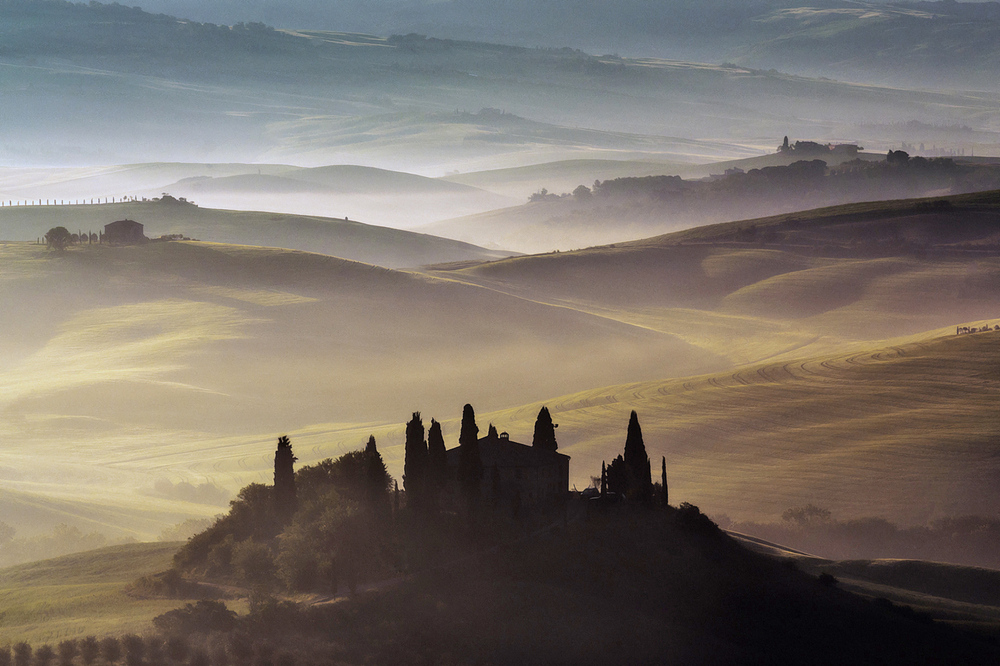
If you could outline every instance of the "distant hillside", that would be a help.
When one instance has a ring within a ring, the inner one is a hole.
[[[525,205],[434,223],[422,227],[425,231],[481,244],[495,244],[525,252],[572,249],[635,239],[725,220],[744,219],[846,203],[950,195],[1000,188],[1000,170],[994,165],[957,162],[950,158],[894,157],[892,162],[869,155],[855,156],[853,151],[838,154],[810,141],[811,149],[717,165],[717,170],[710,180],[686,180],[676,175],[618,178],[579,185],[562,195],[545,190],[537,191]]]
[[[987,74],[996,63],[1000,13],[993,2],[851,2],[828,0],[806,3],[783,0],[710,0],[706,1],[672,0],[654,5],[635,0],[607,4],[595,2],[509,2],[500,9],[475,0],[405,2],[386,0],[376,3],[350,2],[331,7],[300,0],[287,4],[269,0],[250,7],[228,0],[203,5],[186,0],[141,0],[141,6],[201,20],[227,23],[254,20],[286,28],[311,27],[383,34],[416,32],[441,37],[554,47],[570,46],[594,52],[708,61],[737,60],[750,66],[844,78],[946,85],[992,84]]]
[[[206,241],[306,250],[393,268],[417,266],[445,261],[487,260],[509,256],[507,252],[489,250],[458,241],[349,220],[251,211],[217,210],[166,199],[155,201],[92,205],[20,206],[0,208],[0,235],[6,240],[26,240],[39,238],[55,225],[86,233],[103,231],[104,225],[119,219],[132,219],[144,224],[147,237],[155,238],[167,234],[179,234]]]
[[[165,161],[292,163],[302,165],[357,164],[436,175],[581,158],[652,161],[706,162],[750,156],[790,133],[826,141],[861,141],[878,151],[899,145],[867,127],[876,117],[880,126],[918,121],[928,131],[904,140],[934,143],[923,134],[943,134],[948,149],[988,150],[996,144],[997,102],[991,95],[906,89],[896,84],[878,87],[790,75],[758,67],[594,54],[570,48],[536,48],[434,38],[390,31],[378,36],[323,32],[303,23],[286,33],[233,18],[231,26],[201,23],[121,6],[40,1],[4,3],[1,59],[7,73],[0,88],[6,102],[8,139],[0,148],[0,160],[15,165],[86,165]],[[542,16],[551,6],[518,8],[517,16]],[[724,52],[714,47],[709,62],[719,63]],[[629,11],[617,6],[596,8],[600,13]],[[434,10],[454,8],[454,3],[437,3]]]

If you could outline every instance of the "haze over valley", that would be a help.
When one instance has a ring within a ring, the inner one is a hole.
[[[0,0],[0,567],[0,625],[0,665],[57,644],[63,663],[405,663],[651,662],[653,654],[673,663],[835,663],[834,643],[857,663],[892,663],[892,654],[995,664],[1000,626],[1000,420],[1000,90],[993,74],[1000,55],[1000,5],[994,2],[619,2],[262,2],[138,0],[139,6],[42,0]]]

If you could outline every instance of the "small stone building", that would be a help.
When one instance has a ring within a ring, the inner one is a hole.
[[[146,238],[143,231],[144,228],[142,224],[132,220],[124,219],[107,224],[104,228],[104,237],[102,241],[113,244],[135,244],[147,242]]]
[[[569,456],[553,451],[548,451],[511,441],[507,432],[494,436],[488,436],[477,440],[483,469],[483,478],[481,482],[481,496],[485,501],[509,506],[524,507],[550,503],[565,498],[569,491]],[[453,479],[457,477],[461,450],[457,447],[446,451],[447,463]]]

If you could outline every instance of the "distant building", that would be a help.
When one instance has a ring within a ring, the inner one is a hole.
[[[104,228],[103,241],[112,244],[137,244],[146,242],[148,240],[143,233],[143,225],[133,220],[124,219],[107,224]]]
[[[511,441],[505,432],[493,437],[488,436],[478,440],[478,444],[483,471],[480,496],[486,501],[509,506],[525,507],[552,502],[564,498],[569,491],[569,456],[552,451],[548,451]],[[459,467],[460,449],[456,447],[447,451],[447,462],[451,478],[457,478],[457,471]]]

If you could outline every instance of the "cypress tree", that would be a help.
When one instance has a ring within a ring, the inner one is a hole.
[[[629,474],[627,493],[635,499],[645,500],[649,499],[652,484],[651,477],[650,461],[645,448],[641,430],[636,413],[633,409],[630,416],[624,452],[624,461]]]
[[[365,449],[365,482],[370,505],[378,511],[385,512],[388,508],[386,493],[387,487],[388,473],[384,461],[377,448],[376,441],[373,435],[371,435]]]
[[[432,506],[436,508],[439,496],[447,482],[447,459],[446,450],[440,423],[433,419],[427,436],[428,448],[428,479],[430,490],[430,499]]]
[[[404,473],[403,480],[409,506],[420,509],[426,508],[426,495],[428,459],[428,447],[424,436],[425,432],[419,412],[414,412],[412,418],[406,425],[406,431],[404,453]]]
[[[538,415],[535,422],[532,446],[545,450],[552,451],[557,451],[557,444],[554,430],[559,426],[553,423],[550,413],[547,407],[543,406]]]
[[[470,404],[466,404],[464,408],[459,439],[459,482],[470,508],[477,504],[480,493],[480,482],[483,476],[483,467],[478,445],[478,429],[473,408]]]
[[[664,506],[669,506],[669,496],[667,482],[667,478],[665,460],[665,455],[662,459],[661,482],[662,483],[663,501]]]
[[[606,465],[605,461],[602,461],[602,467],[600,485],[600,493],[602,497],[606,495],[607,477]]]
[[[499,435],[497,429],[491,422],[488,427],[488,431],[487,438],[492,439],[498,439]]]
[[[297,505],[294,470],[293,466],[297,459],[293,453],[289,438],[283,435],[279,437],[274,462],[274,498],[276,513],[282,520],[288,520],[295,513]]]

